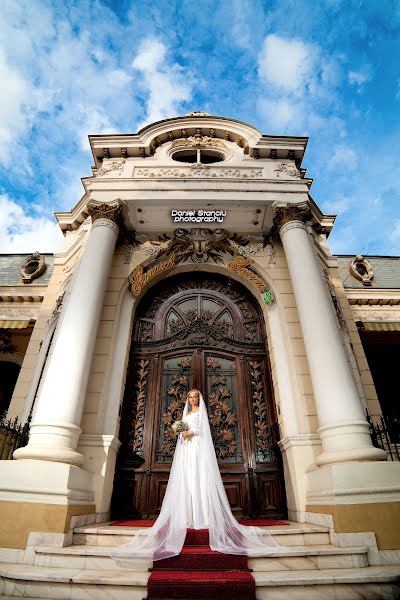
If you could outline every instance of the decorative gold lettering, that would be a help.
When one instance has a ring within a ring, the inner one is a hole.
[[[144,273],[143,271],[143,267],[139,265],[133,272],[129,277],[129,281],[132,285],[131,286],[131,291],[135,296],[139,295],[144,286],[156,275],[171,268],[175,265],[176,256],[173,252],[168,260],[159,263]]]
[[[228,267],[231,271],[238,273],[253,283],[260,291],[262,293],[266,291],[267,287],[264,282],[257,277],[257,275],[245,267],[250,265],[251,260],[242,256],[236,256],[235,259],[229,262]]]

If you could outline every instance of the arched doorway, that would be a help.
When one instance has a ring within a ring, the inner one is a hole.
[[[121,418],[120,436],[121,446],[117,462],[111,515],[116,518],[153,517],[158,514],[168,481],[175,445],[170,425],[182,415],[186,392],[192,387],[201,389],[207,405],[214,442],[222,477],[233,512],[237,517],[258,516],[281,518],[286,516],[285,496],[280,453],[276,443],[278,438],[263,318],[256,301],[245,287],[235,281],[221,276],[195,272],[182,274],[157,283],[143,298],[136,313]]]

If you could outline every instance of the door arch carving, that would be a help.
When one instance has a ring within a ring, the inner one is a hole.
[[[112,509],[112,518],[154,518],[159,512],[167,484],[176,441],[169,426],[182,415],[187,391],[192,387],[200,388],[206,401],[215,448],[225,488],[234,514],[238,517],[253,517],[260,516],[282,518],[286,516],[284,485],[280,452],[277,445],[278,433],[272,391],[263,317],[256,301],[245,287],[229,278],[214,274],[196,272],[181,274],[156,283],[141,300],[135,318],[121,417],[120,438],[121,446],[117,461]]]

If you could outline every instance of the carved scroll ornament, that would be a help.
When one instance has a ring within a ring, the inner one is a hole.
[[[24,284],[29,284],[35,279],[41,276],[44,272],[46,268],[45,258],[38,252],[36,252],[26,258],[20,270],[22,278]]]
[[[278,232],[281,230],[284,225],[292,221],[300,221],[303,223],[305,223],[311,219],[312,215],[310,209],[308,205],[297,206],[277,207],[276,210],[276,214],[274,218],[274,226]]]
[[[234,260],[229,263],[228,266],[229,270],[233,271],[238,273],[254,284],[258,288],[261,293],[267,292],[267,287],[265,283],[253,272],[247,268],[250,264],[250,259],[247,259],[241,256],[236,256]]]
[[[374,271],[372,266],[370,262],[365,258],[361,255],[357,255],[349,264],[349,270],[351,275],[358,280],[361,281],[364,286],[369,287],[371,286],[374,275]]]
[[[99,219],[106,219],[111,221],[119,225],[121,220],[122,210],[122,203],[118,200],[114,201],[105,203],[94,200],[90,200],[87,206],[87,212],[91,217],[93,222]]]

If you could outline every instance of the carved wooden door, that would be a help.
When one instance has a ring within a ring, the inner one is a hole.
[[[117,463],[112,512],[114,517],[155,517],[159,512],[167,484],[176,442],[170,427],[175,420],[181,418],[187,392],[192,386],[201,389],[207,405],[211,429],[222,478],[233,511],[236,516],[265,516],[281,518],[286,516],[284,487],[271,389],[263,321],[255,302],[246,289],[235,282],[221,277],[195,273],[177,277],[154,286],[139,307],[132,343],[121,421],[120,439],[122,443]]]

